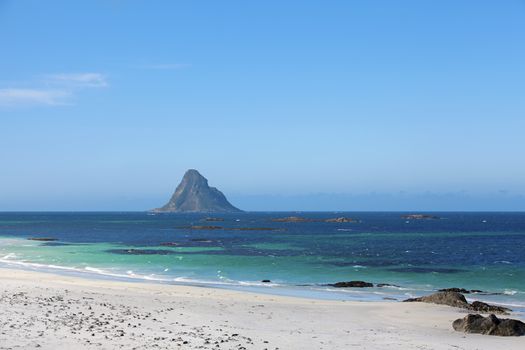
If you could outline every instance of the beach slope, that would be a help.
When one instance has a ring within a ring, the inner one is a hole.
[[[208,288],[94,280],[20,270],[0,269],[0,349],[210,349],[458,349],[524,349],[525,337],[495,337],[455,332],[450,324],[456,319],[466,315],[463,311],[448,307],[417,303],[327,301],[275,296]]]

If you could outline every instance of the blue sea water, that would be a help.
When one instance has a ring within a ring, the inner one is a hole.
[[[320,298],[366,300],[402,299],[413,296],[424,295],[441,288],[457,287],[487,291],[489,295],[467,295],[471,298],[510,305],[522,311],[525,306],[525,213],[430,213],[440,218],[417,220],[403,218],[400,212],[247,213],[212,216],[224,221],[206,221],[204,214],[157,214],[142,212],[87,213],[0,213],[0,266],[48,271],[94,277],[169,283],[193,284],[260,292]],[[367,288],[334,288],[325,284],[351,280],[361,280],[377,283],[387,283],[395,286]],[[318,221],[309,222],[276,222],[271,220],[294,215]],[[342,216],[354,218],[357,222],[329,223],[321,220]],[[29,237],[54,237],[57,241],[47,242],[28,240]],[[222,229],[188,229],[197,226],[220,226]],[[274,230],[246,230],[263,227]],[[260,282],[267,279],[272,283]]]

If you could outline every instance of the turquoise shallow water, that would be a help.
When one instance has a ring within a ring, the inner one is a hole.
[[[386,297],[399,299],[425,294],[440,288],[457,287],[487,291],[493,295],[475,295],[477,299],[513,305],[519,309],[525,305],[525,213],[432,213],[440,219],[408,220],[401,217],[402,213],[250,213],[220,216],[223,221],[206,221],[204,215],[153,215],[146,213],[0,213],[0,264],[10,267],[43,270],[94,277],[140,280],[162,283],[185,283],[309,297],[366,300],[382,300]],[[325,284],[350,280],[360,280],[397,285],[383,288],[332,288]],[[275,222],[271,219],[291,215],[306,217],[317,221],[293,223]],[[356,223],[328,223],[321,220],[341,216],[356,218]],[[191,230],[186,227],[194,225],[214,225],[222,229]],[[27,237],[54,237],[58,241],[48,242],[30,241]],[[275,230],[252,230],[259,227],[272,228]],[[272,283],[261,283],[262,279],[269,279]]]

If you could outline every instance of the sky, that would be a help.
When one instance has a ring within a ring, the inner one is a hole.
[[[187,168],[196,168],[238,206],[247,210],[525,210],[525,0],[356,1],[126,1],[122,0],[76,1],[0,0],[0,211],[25,210],[146,210],[166,203]]]

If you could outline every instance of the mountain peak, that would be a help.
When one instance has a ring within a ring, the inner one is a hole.
[[[176,189],[169,202],[160,208],[154,210],[158,212],[241,212],[239,209],[230,204],[222,192],[215,188],[208,185],[208,180],[204,177],[195,169],[188,169],[184,175],[182,180]]]

